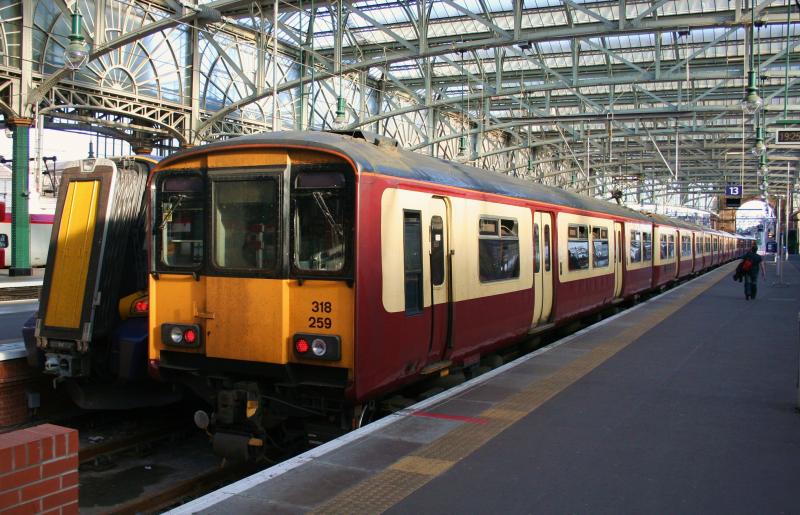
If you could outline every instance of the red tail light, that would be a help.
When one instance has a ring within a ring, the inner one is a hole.
[[[133,306],[133,313],[147,313],[149,309],[149,299],[146,297],[136,301]]]
[[[310,347],[308,343],[305,339],[298,339],[295,343],[295,348],[298,354],[304,354],[308,352]]]
[[[187,343],[192,344],[197,340],[197,334],[194,329],[189,328],[185,331],[183,337],[184,335],[184,339]]]

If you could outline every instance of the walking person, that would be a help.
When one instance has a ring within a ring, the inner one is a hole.
[[[753,245],[748,253],[744,255],[739,266],[740,271],[744,278],[744,290],[746,300],[752,299],[756,299],[758,274],[760,269],[762,277],[766,280],[765,266],[762,258],[757,252],[757,246]]]

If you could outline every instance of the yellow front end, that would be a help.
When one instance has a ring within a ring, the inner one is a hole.
[[[162,350],[198,354],[206,357],[257,363],[284,365],[292,362],[353,369],[353,289],[341,281],[302,281],[287,279],[265,279],[200,276],[197,280],[190,275],[165,275],[150,279],[150,359],[159,360]],[[341,342],[341,359],[332,361],[303,358],[294,350],[294,337],[299,334],[337,335]],[[197,346],[164,343],[161,330],[164,324],[198,325],[202,331]]]
[[[354,361],[354,290],[352,286],[352,242],[347,240],[352,222],[353,166],[339,156],[305,149],[265,148],[220,149],[164,163],[155,169],[152,185],[154,193],[151,215],[154,220],[151,250],[153,271],[149,280],[150,360],[179,369],[206,369],[210,374],[218,371],[219,360],[236,363],[243,376],[261,373],[261,369],[247,365],[285,365],[293,363],[346,370],[345,376],[351,380]],[[338,337],[338,349],[335,355],[315,355],[312,348],[315,335]],[[197,334],[176,343],[168,332],[174,325],[187,329],[197,328]],[[297,352],[297,335],[305,335],[308,352]]]

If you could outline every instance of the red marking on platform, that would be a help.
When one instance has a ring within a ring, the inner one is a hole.
[[[438,419],[458,421],[467,423],[480,424],[485,424],[489,421],[484,418],[469,417],[465,416],[451,415],[422,411],[414,411],[411,415]]]

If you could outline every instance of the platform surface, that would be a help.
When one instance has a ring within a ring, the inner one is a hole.
[[[760,280],[758,299],[746,301],[742,284],[731,280],[734,264],[727,265],[465,384],[178,508],[173,513],[692,513],[767,513],[800,511],[800,416],[797,412],[799,261],[791,261],[783,276],[789,287],[775,286],[775,264],[767,264],[767,281]]]

